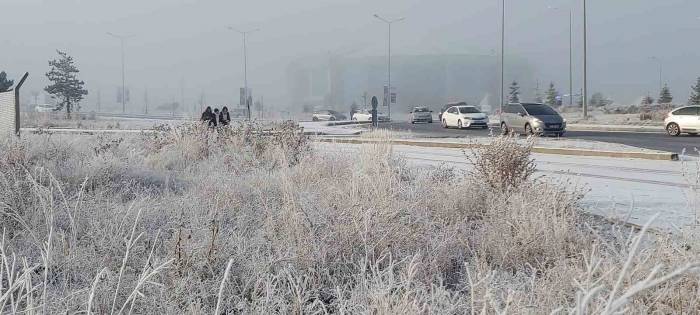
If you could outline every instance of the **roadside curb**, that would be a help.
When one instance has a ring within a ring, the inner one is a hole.
[[[664,127],[658,126],[623,126],[601,125],[591,125],[567,124],[566,131],[583,132],[581,131],[594,132],[626,132],[649,133],[665,133]],[[499,123],[490,122],[489,125],[490,128],[500,128]]]
[[[679,158],[678,154],[667,152],[626,152],[608,151],[577,149],[533,147],[531,152],[535,153],[561,155],[578,156],[609,157],[614,158],[630,158],[652,160],[658,160],[677,161]],[[485,144],[451,143],[453,142],[434,142],[406,140],[383,140],[336,138],[315,138],[314,141],[329,143],[364,144],[371,143],[387,143],[395,145],[402,145],[422,147],[463,149],[478,148],[486,146]]]
[[[639,127],[633,126],[628,127],[616,126],[615,127],[603,125],[595,126],[583,125],[579,125],[573,124],[567,126],[567,131],[575,131],[608,132],[627,132],[650,133],[664,133],[664,129],[662,127],[658,126]]]

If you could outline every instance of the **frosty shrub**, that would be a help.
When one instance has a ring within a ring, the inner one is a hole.
[[[505,172],[522,184],[506,186],[489,172],[474,173],[494,183],[484,190],[481,182],[457,180],[459,173],[450,167],[413,167],[385,141],[350,147],[348,151],[314,150],[294,123],[238,124],[229,129],[214,130],[195,124],[174,128],[165,126],[155,133],[117,137],[30,135],[21,140],[0,141],[0,313],[87,314],[350,314],[579,313],[693,313],[699,311],[697,260],[700,245],[695,238],[681,239],[640,232],[596,220],[580,213],[579,193],[567,184],[529,180],[531,163],[524,148],[505,138],[494,139],[493,149],[485,148],[477,156],[483,170],[518,167],[522,170]],[[504,150],[509,158],[518,153],[519,161],[494,161]]]
[[[489,188],[505,192],[513,188],[517,188],[526,183],[535,171],[535,163],[531,156],[531,150],[534,143],[534,139],[530,138],[523,144],[518,143],[514,136],[501,136],[492,138],[491,142],[485,145],[474,145],[474,150],[465,150],[466,159],[474,166],[469,172],[471,176],[475,181],[485,183]]]

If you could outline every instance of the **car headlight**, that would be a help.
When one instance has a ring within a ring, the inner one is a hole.
[[[536,125],[540,125],[543,124],[543,121],[539,119],[535,118],[534,118],[532,122],[532,123]]]

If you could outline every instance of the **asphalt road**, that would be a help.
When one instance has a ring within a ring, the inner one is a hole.
[[[678,153],[682,153],[685,148],[686,154],[692,154],[695,148],[700,149],[700,137],[696,136],[688,136],[672,137],[664,133],[649,133],[590,131],[568,131],[565,137],[575,139],[583,139],[588,140],[623,144],[643,148]],[[482,136],[488,136],[492,131],[495,135],[500,133],[500,128],[486,129],[466,129],[462,130],[454,129],[445,129],[437,122],[430,124],[412,124],[408,122],[402,122],[396,121],[389,123],[384,123],[380,124],[380,128],[401,131],[410,131],[417,135],[426,137],[443,138],[451,137],[452,138]]]

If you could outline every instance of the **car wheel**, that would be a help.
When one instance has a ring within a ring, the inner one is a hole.
[[[525,127],[525,134],[529,136],[535,135],[535,134],[530,124],[526,124]]]
[[[336,118],[334,117],[330,117],[329,120],[332,121],[336,121]]]
[[[501,125],[501,135],[507,135],[511,132],[510,131],[506,123],[504,122],[502,122]]]
[[[320,120],[316,117],[314,117],[313,116],[312,121],[316,122]]]
[[[459,120],[458,123],[457,127],[459,128],[457,129],[463,129],[463,125],[461,120]]]
[[[415,121],[411,121],[411,124],[415,124],[416,122]]]
[[[442,127],[444,128],[448,128],[448,126],[445,119],[443,119],[442,122]]]
[[[672,136],[678,136],[681,134],[681,130],[678,124],[674,123],[671,123],[667,125],[666,129],[668,134]]]

